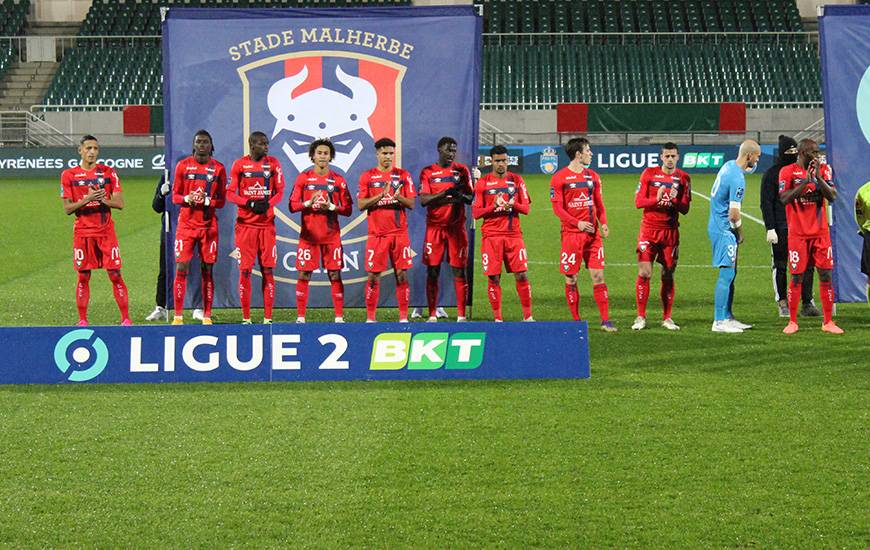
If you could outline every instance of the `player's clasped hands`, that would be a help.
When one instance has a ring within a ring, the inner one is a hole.
[[[669,190],[664,187],[659,187],[657,191],[657,203],[659,206],[668,207],[672,205],[672,198]]]
[[[106,191],[101,187],[90,186],[88,194],[84,197],[88,202],[95,201],[103,201],[106,197]]]
[[[578,221],[577,227],[580,231],[590,233],[594,233],[595,227],[593,224],[587,221],[582,221]]]

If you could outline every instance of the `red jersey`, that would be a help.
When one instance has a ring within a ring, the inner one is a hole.
[[[524,180],[518,175],[507,171],[503,179],[499,179],[492,173],[485,175],[477,181],[474,191],[474,202],[472,206],[474,219],[483,218],[483,222],[481,228],[483,236],[494,236],[498,235],[517,236],[522,236],[518,214],[528,214],[531,201]],[[509,201],[512,197],[515,201],[512,208],[499,207],[496,200],[500,197],[503,201]]]
[[[816,237],[829,235],[829,230],[826,207],[827,203],[814,181],[809,181],[802,194],[789,203],[785,207],[789,236],[804,238]],[[808,177],[806,169],[800,167],[796,162],[781,168],[779,175],[779,193],[781,194],[802,184]],[[834,187],[831,168],[825,164],[821,164],[818,170],[817,176],[824,180],[830,187]]]
[[[91,188],[103,188],[108,199],[112,194],[121,192],[121,187],[119,179],[115,171],[111,168],[102,164],[96,164],[92,170],[86,170],[81,167],[70,168],[61,173],[61,197],[76,202],[84,198]],[[91,201],[75,211],[74,235],[84,237],[104,236],[108,234],[114,227],[111,215],[111,208],[99,201]]]
[[[238,205],[237,224],[261,227],[274,225],[274,208],[280,201],[283,195],[285,183],[281,166],[278,160],[271,156],[265,156],[259,161],[255,161],[247,154],[234,162],[231,169],[230,180],[227,190],[226,199]],[[270,206],[265,214],[256,214],[244,206],[251,200],[267,200]]]
[[[443,167],[436,163],[426,167],[421,171],[420,180],[420,194],[436,194],[455,186],[464,194],[471,195],[473,191],[469,169],[460,163],[453,162],[449,167]],[[438,206],[427,206],[427,226],[465,228],[466,222],[465,203],[451,203]]]
[[[579,173],[572,171],[569,167],[565,167],[554,174],[551,179],[550,196],[553,209],[556,215],[561,220],[562,232],[581,233],[577,226],[579,221],[585,221],[593,224],[598,232],[598,222],[606,225],[606,214],[602,196],[601,181],[599,175],[593,170],[585,168]]]
[[[691,181],[688,174],[677,168],[673,174],[666,174],[661,167],[646,168],[640,178],[635,197],[636,208],[643,208],[641,227],[651,229],[673,229],[679,227],[678,216],[688,212],[691,200]],[[666,205],[661,205],[656,201],[658,190],[664,187],[663,199],[666,194],[670,199]]]
[[[387,184],[392,187],[386,196],[375,205],[368,209],[368,234],[372,236],[379,236],[407,232],[407,221],[404,207],[393,197],[397,194],[407,198],[414,198],[416,194],[410,173],[400,168],[394,168],[389,172],[383,172],[377,167],[363,173],[360,177],[358,199],[364,199],[379,195]]]
[[[206,229],[218,223],[214,211],[224,206],[225,202],[226,174],[224,166],[214,159],[209,159],[204,165],[197,162],[194,157],[190,156],[178,162],[174,172],[172,200],[174,204],[182,205],[178,220],[179,227],[185,227],[195,229]],[[209,205],[201,204],[195,204],[191,205],[184,201],[185,197],[194,192],[203,192],[204,196],[209,198]]]
[[[352,209],[352,199],[349,192],[346,181],[342,176],[330,170],[327,175],[321,176],[315,173],[313,168],[297,176],[289,201],[289,211],[294,212],[302,212],[302,228],[300,237],[310,243],[315,244],[328,244],[340,239],[340,229],[338,215],[349,216]],[[334,211],[306,208],[303,203],[314,198],[317,194],[322,194],[323,198],[337,207]]]

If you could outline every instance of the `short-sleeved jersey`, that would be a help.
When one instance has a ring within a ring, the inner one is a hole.
[[[411,176],[407,171],[399,168],[393,168],[388,172],[383,172],[376,167],[365,172],[360,176],[358,198],[363,199],[379,195],[387,184],[391,187],[386,196],[375,205],[368,209],[368,235],[373,236],[383,236],[407,231],[407,221],[404,207],[393,197],[398,194],[408,198],[414,198],[416,194]]]
[[[744,173],[736,161],[732,160],[725,163],[718,173],[711,190],[710,211],[708,226],[708,232],[715,233],[731,232],[728,214],[731,202],[742,204],[745,188],[745,180]]]
[[[479,179],[475,186],[474,203],[472,207],[476,210],[493,210],[482,215],[483,221],[481,229],[483,236],[522,236],[518,209],[527,211],[531,201],[526,186],[522,177],[511,172],[506,172],[505,177],[501,180],[492,173],[487,174]],[[500,196],[507,201],[513,198],[516,206],[510,210],[502,210],[498,209],[496,200]]]
[[[115,193],[121,193],[120,181],[114,169],[102,164],[96,164],[92,170],[86,170],[80,167],[71,168],[62,172],[61,179],[61,197],[76,202],[84,198],[91,188],[103,188],[108,199]],[[75,210],[74,235],[85,237],[104,236],[114,228],[111,213],[111,208],[99,201],[92,201]]]
[[[641,227],[649,229],[671,229],[679,227],[678,217],[681,210],[686,211],[691,200],[691,184],[689,175],[680,169],[675,169],[673,174],[666,174],[661,167],[646,168],[640,178],[635,198],[636,208],[643,208]],[[667,206],[659,205],[656,199],[660,188],[664,188],[666,193],[670,198],[670,202]]]
[[[262,227],[274,225],[274,208],[280,201],[283,195],[285,183],[282,169],[278,160],[271,156],[265,156],[257,162],[248,155],[235,161],[231,169],[230,178],[227,190],[227,200],[239,205],[237,220],[237,224]],[[251,200],[267,200],[270,206],[265,214],[257,214],[244,206]]]
[[[859,188],[855,198],[855,219],[857,224],[862,231],[866,232],[870,232],[870,180]]]
[[[555,213],[560,218],[562,231],[580,233],[577,225],[580,220],[592,223],[598,232],[598,222],[606,224],[606,213],[603,201],[601,180],[599,175],[591,169],[583,168],[581,172],[574,172],[569,167],[565,167],[554,174],[551,179],[550,194],[551,203]]]
[[[436,163],[426,167],[421,171],[420,180],[420,194],[436,194],[455,186],[464,194],[471,195],[473,191],[469,169],[460,163],[453,162],[450,166],[443,167]],[[456,227],[463,228],[466,224],[466,208],[464,203],[451,203],[437,206],[427,206],[427,226],[438,227]]]
[[[827,202],[818,189],[815,181],[810,181],[802,193],[789,203],[785,205],[789,236],[808,238],[829,235],[829,230],[827,214]],[[779,193],[781,194],[800,185],[807,180],[808,176],[806,169],[800,167],[796,162],[781,168],[779,176]],[[820,164],[817,175],[830,187],[834,187],[832,172],[831,168],[826,164]]]
[[[346,181],[342,176],[330,170],[325,176],[318,175],[313,168],[299,174],[296,179],[289,200],[289,208],[291,212],[302,212],[301,219],[302,223],[301,238],[312,244],[322,244],[331,243],[340,238],[339,215],[347,216],[351,213],[352,201]],[[325,200],[337,206],[335,211],[306,209],[303,203],[321,194]]]
[[[194,157],[190,156],[178,162],[176,166],[173,181],[172,199],[174,204],[181,205],[177,226],[195,229],[204,229],[216,224],[215,209],[223,207],[225,202],[226,174],[223,164],[213,159],[209,159],[206,163],[202,164],[196,161]],[[184,201],[184,197],[194,192],[203,192],[210,200],[210,205],[200,204],[189,205]]]

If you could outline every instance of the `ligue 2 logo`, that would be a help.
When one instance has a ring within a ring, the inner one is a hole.
[[[67,333],[58,340],[54,349],[54,356],[55,364],[61,372],[65,374],[69,373],[67,379],[72,382],[85,382],[93,379],[102,373],[108,362],[109,352],[103,340],[98,337],[94,336],[94,331],[90,329],[77,329]]]

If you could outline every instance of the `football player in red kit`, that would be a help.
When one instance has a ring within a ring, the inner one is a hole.
[[[429,313],[428,322],[436,322],[441,263],[446,253],[453,275],[457,306],[457,322],[466,321],[465,305],[467,292],[466,269],[469,245],[467,235],[466,206],[472,202],[473,192],[470,170],[465,166],[456,162],[457,144],[452,137],[442,137],[437,144],[439,161],[422,169],[420,177],[420,204],[427,208],[427,221],[423,255],[423,262],[427,267],[427,280],[426,293]]]
[[[643,209],[643,213],[636,252],[638,256],[638,277],[636,283],[637,316],[631,328],[636,331],[646,328],[646,310],[649,293],[653,261],[661,263],[661,299],[663,306],[662,326],[670,331],[681,329],[670,317],[674,298],[674,272],[677,266],[679,241],[679,215],[688,213],[691,200],[691,184],[689,175],[676,167],[679,156],[678,145],[669,142],[662,146],[661,154],[662,166],[645,169],[640,178],[635,197],[636,208]]]
[[[496,322],[503,322],[500,279],[502,264],[515,276],[516,286],[522,309],[524,321],[533,321],[531,290],[527,275],[528,257],[520,225],[519,214],[528,215],[530,206],[530,198],[523,179],[518,175],[508,171],[508,156],[506,147],[498,145],[490,150],[492,172],[479,179],[475,185],[472,212],[474,219],[483,219],[481,249],[482,267],[488,278],[488,295]]]
[[[86,135],[81,138],[78,150],[81,157],[79,166],[65,170],[61,175],[61,194],[64,210],[67,215],[75,214],[73,248],[74,267],[78,274],[76,290],[76,301],[79,317],[78,326],[88,326],[87,311],[89,300],[89,282],[92,270],[105,268],[111,282],[113,293],[121,314],[121,324],[125,326],[132,325],[128,310],[128,291],[121,274],[121,257],[110,209],[123,209],[124,203],[119,178],[112,168],[97,162],[99,151],[99,142],[93,135]]]
[[[198,249],[201,262],[202,290],[204,313],[202,324],[212,325],[211,314],[214,292],[213,267],[217,258],[218,240],[218,222],[215,210],[223,207],[225,202],[226,174],[224,166],[212,157],[214,150],[212,138],[206,130],[198,130],[194,136],[193,154],[179,161],[175,168],[172,197],[173,203],[181,206],[176,232],[175,245],[176,270],[174,284],[174,303],[175,313],[172,325],[183,325],[183,311],[189,265],[194,249]]]
[[[380,288],[380,277],[391,261],[395,271],[397,300],[399,312],[399,322],[408,322],[408,307],[410,299],[410,291],[406,271],[412,267],[412,250],[410,244],[405,210],[413,209],[416,194],[410,173],[393,165],[396,143],[388,138],[381,138],[375,144],[378,166],[362,174],[360,178],[358,194],[358,208],[368,213],[368,233],[365,262],[368,274],[365,295],[367,322],[375,322]]]
[[[240,273],[239,293],[243,314],[243,324],[251,324],[250,314],[251,294],[251,275],[254,264],[258,261],[262,270],[262,286],[265,324],[271,324],[275,292],[274,271],[277,259],[276,232],[274,217],[274,207],[280,203],[284,190],[284,177],[279,161],[268,154],[269,138],[263,133],[258,131],[251,134],[248,141],[250,153],[234,162],[231,170],[226,199],[238,206],[238,211],[235,230],[235,254],[238,260]]]
[[[607,288],[604,279],[605,256],[601,238],[610,235],[602,195],[600,176],[588,167],[592,161],[591,143],[585,138],[573,138],[564,147],[571,164],[554,174],[551,180],[550,197],[554,212],[561,222],[561,244],[560,271],[565,277],[567,302],[574,320],[579,320],[579,293],[577,287],[577,277],[581,264],[585,262],[593,283],[593,295],[601,315],[601,329],[607,332],[617,331],[609,319],[609,304]]]
[[[299,274],[296,291],[297,303],[297,323],[304,323],[308,298],[309,283],[313,271],[322,265],[326,270],[330,281],[336,322],[343,323],[344,289],[340,274],[343,267],[343,250],[338,216],[349,216],[352,209],[352,200],[344,177],[331,170],[330,163],[335,155],[335,146],[327,139],[317,139],[309,147],[309,155],[314,167],[297,175],[289,201],[289,211],[302,213],[302,226],[296,260],[296,268]]]
[[[832,282],[833,256],[827,214],[827,203],[836,199],[837,194],[834,184],[831,168],[819,159],[820,153],[818,144],[810,139],[802,139],[798,145],[798,162],[782,167],[779,176],[779,198],[785,206],[788,229],[788,258],[791,275],[788,297],[790,321],[782,332],[792,334],[798,331],[797,316],[801,300],[803,276],[810,258],[813,258],[819,277],[819,285],[823,316],[822,331],[838,335],[845,332],[832,320],[834,297]]]

